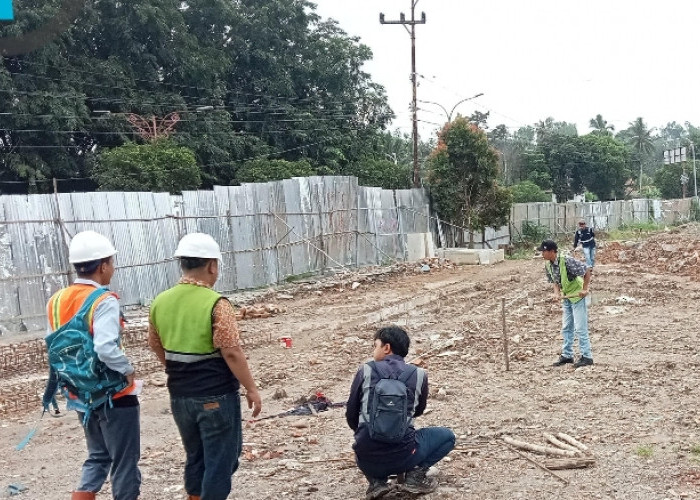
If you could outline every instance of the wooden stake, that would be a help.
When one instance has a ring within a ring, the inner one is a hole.
[[[509,352],[508,339],[506,317],[506,300],[504,296],[502,299],[502,312],[503,334],[503,346],[505,363],[505,367],[506,371],[509,371]]]
[[[508,444],[509,449],[527,460],[535,465],[539,468],[547,472],[551,475],[563,482],[567,485],[569,484],[569,480],[559,475],[537,461],[509,445]]]
[[[566,442],[582,451],[587,452],[589,451],[588,447],[574,438],[564,433],[559,432],[557,435],[558,438]]]
[[[542,454],[574,458],[578,456],[580,452],[574,452],[557,448],[547,447],[533,444],[513,439],[507,436],[503,436],[502,439],[508,444],[520,449]]]
[[[571,445],[561,441],[552,435],[548,433],[543,433],[545,439],[551,443],[559,448],[577,453],[580,453],[581,450]]]

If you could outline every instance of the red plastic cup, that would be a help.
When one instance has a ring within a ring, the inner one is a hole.
[[[292,338],[290,337],[282,337],[281,339],[280,337],[281,346],[284,348],[292,348]]]

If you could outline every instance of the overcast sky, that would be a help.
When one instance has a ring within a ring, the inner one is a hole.
[[[438,102],[449,110],[458,100],[483,92],[483,96],[460,105],[456,111],[468,116],[475,110],[490,111],[489,127],[504,123],[511,128],[517,128],[551,116],[557,120],[576,123],[580,134],[589,133],[588,121],[599,113],[619,131],[640,115],[649,126],[662,126],[671,121],[700,125],[700,77],[690,63],[700,57],[700,1],[694,0],[528,0],[418,0],[416,18],[425,11],[428,24],[417,26],[417,71],[419,78],[418,99]],[[397,116],[393,126],[410,132],[410,39],[403,26],[379,24],[379,12],[385,13],[387,21],[397,19],[402,11],[409,19],[411,0],[312,0],[318,5],[317,14],[335,19],[348,34],[357,36],[373,50],[374,58],[366,67],[376,81],[386,88],[390,104]],[[419,119],[439,123],[445,122],[444,113],[436,105],[420,104]],[[434,133],[436,126],[422,122],[420,129],[421,138]]]

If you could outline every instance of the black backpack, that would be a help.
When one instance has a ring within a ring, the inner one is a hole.
[[[414,401],[410,401],[406,384],[415,372],[420,374],[418,367],[408,364],[398,377],[386,376],[379,371],[374,360],[366,363],[364,372],[365,382],[370,388],[370,392],[362,411],[364,420],[368,426],[371,439],[386,443],[397,443],[401,441],[412,423],[415,404],[422,388],[417,384]],[[378,372],[380,379],[374,386],[370,386],[371,381],[372,371]]]

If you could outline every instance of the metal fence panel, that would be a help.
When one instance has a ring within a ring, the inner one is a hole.
[[[222,247],[223,264],[216,290],[227,291],[258,287],[331,267],[378,264],[406,258],[406,232],[428,232],[427,195],[421,190],[404,190],[398,193],[377,188],[358,187],[355,177],[311,177],[240,186],[218,186],[212,191],[190,191],[172,196],[166,193],[131,193],[109,192],[0,196],[0,332],[45,329],[45,304],[52,293],[69,283],[75,276],[68,262],[67,247],[71,237],[80,231],[93,230],[108,237],[117,248],[116,269],[111,288],[119,293],[123,305],[147,304],[159,293],[176,283],[181,271],[173,255],[179,239],[188,232],[205,232],[213,236]]]

